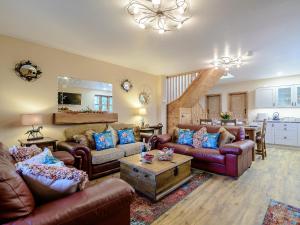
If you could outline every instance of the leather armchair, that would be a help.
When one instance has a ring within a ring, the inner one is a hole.
[[[33,195],[21,176],[17,173],[14,165],[15,161],[11,156],[6,148],[0,142],[0,224],[15,225],[58,225],[56,224],[65,225],[130,225],[130,204],[132,200],[134,192],[133,188],[128,184],[120,179],[112,178],[88,187],[82,191],[72,194],[60,199],[45,203],[40,199],[35,199]]]
[[[27,224],[36,225],[55,225],[59,224],[70,225],[130,225],[130,205],[134,191],[128,184],[121,180],[112,178],[101,183],[88,188],[82,191],[52,202],[40,206],[34,209],[32,213],[25,217],[5,223],[5,225],[23,225]]]

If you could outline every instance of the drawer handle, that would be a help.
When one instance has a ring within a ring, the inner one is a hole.
[[[284,128],[285,132],[287,129],[288,128]]]
[[[136,168],[133,168],[133,171],[137,173],[140,171]]]
[[[287,139],[287,137],[284,137],[284,139]]]
[[[178,167],[175,167],[174,172],[174,176],[177,176],[178,174]]]

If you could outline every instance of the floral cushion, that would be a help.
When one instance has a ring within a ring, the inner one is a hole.
[[[13,146],[9,149],[10,154],[12,155],[16,162],[21,162],[25,160],[29,159],[38,154],[42,152],[42,149],[37,147],[36,145],[33,145],[29,147]]]
[[[88,176],[84,171],[78,170],[74,168],[63,167],[38,164],[20,164],[17,168],[18,172],[20,173],[31,190],[36,197],[44,201],[54,200],[75,192],[79,189],[79,190],[83,190],[85,186],[88,181]]]
[[[201,129],[194,133],[193,138],[193,142],[192,146],[195,148],[200,148],[202,147],[202,143],[205,141],[207,141],[207,136],[204,135],[208,132],[207,131],[206,127],[202,127]]]
[[[218,143],[220,135],[220,133],[207,133],[204,135],[204,139],[205,139],[202,144],[203,149],[204,148],[217,149],[218,147]]]
[[[188,129],[179,129],[178,136],[178,138],[177,143],[180,144],[188,145],[192,146],[193,144],[193,139],[194,131],[192,131]]]
[[[64,166],[64,163],[53,156],[51,150],[50,150],[47,148],[45,148],[43,152],[36,155],[29,159],[23,161],[16,164],[16,166],[17,168],[19,164],[47,164],[53,166]]]
[[[118,137],[121,145],[122,144],[126,144],[135,143],[135,139],[133,129],[124,129],[122,130],[118,130]]]
[[[94,133],[94,138],[96,146],[96,150],[98,151],[106,149],[113,148],[115,147],[113,141],[113,139],[111,131],[103,131],[105,132],[98,133]]]

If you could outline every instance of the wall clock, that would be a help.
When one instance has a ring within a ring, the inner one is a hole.
[[[121,87],[124,91],[128,92],[132,89],[133,85],[132,85],[131,81],[130,81],[127,79],[126,79],[121,82]]]
[[[36,65],[32,63],[32,62],[28,60],[24,60],[19,63],[18,62],[15,66],[15,71],[18,76],[22,79],[29,82],[34,81],[41,77],[42,72],[40,68]]]

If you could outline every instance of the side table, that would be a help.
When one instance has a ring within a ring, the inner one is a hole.
[[[47,147],[51,146],[54,152],[55,150],[56,152],[56,144],[58,140],[49,137],[45,137],[42,139],[28,141],[27,139],[20,139],[18,140],[21,146],[26,147],[28,147],[32,145],[36,145],[41,148]]]

